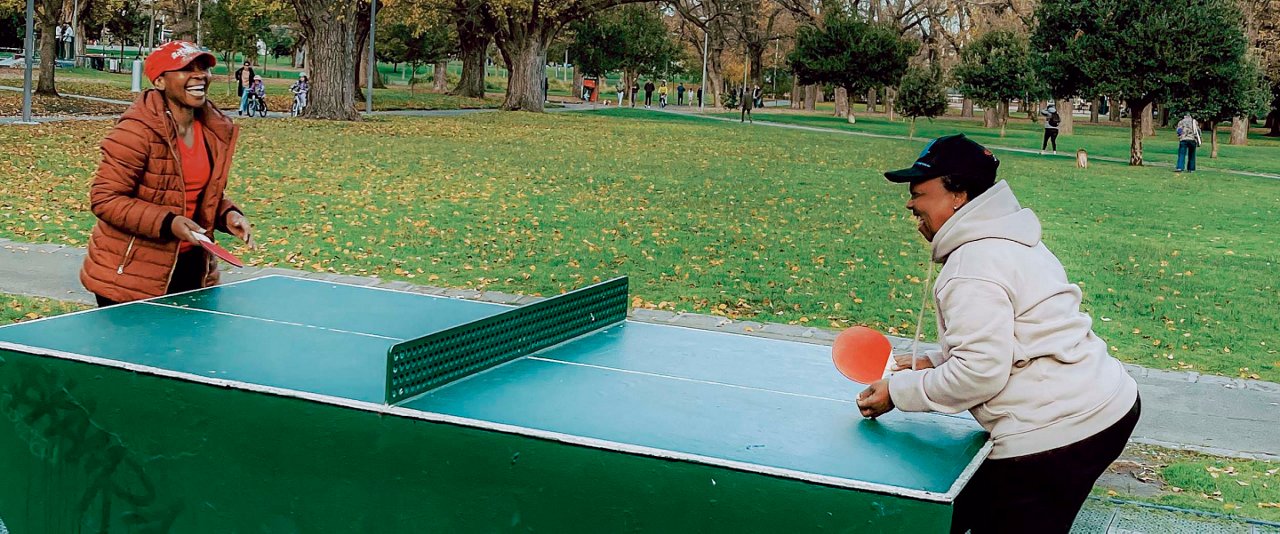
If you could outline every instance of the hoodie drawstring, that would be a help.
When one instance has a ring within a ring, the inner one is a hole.
[[[916,360],[924,313],[927,308],[928,300],[931,290],[930,286],[935,267],[935,263],[930,256],[928,261],[929,267],[928,272],[924,286],[921,306],[917,316],[917,323],[912,341],[911,364],[911,371],[917,370],[917,365]]]

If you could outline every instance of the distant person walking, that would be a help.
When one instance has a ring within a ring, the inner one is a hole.
[[[235,78],[237,82],[237,93],[240,98],[240,105],[237,114],[241,115],[247,112],[248,108],[248,97],[246,89],[248,85],[250,85],[254,79],[255,73],[249,61],[245,61],[241,67],[235,71]]]
[[[757,85],[753,87],[752,95],[752,99],[755,107],[763,107],[762,94],[762,89]]]
[[[1176,130],[1179,140],[1178,152],[1175,172],[1194,172],[1196,168],[1196,150],[1202,144],[1201,131],[1198,121],[1187,113],[1182,120],[1176,125]]]
[[[677,98],[677,105],[684,106],[684,97],[686,89],[682,83],[681,83],[676,86]]]
[[[702,108],[703,102],[703,87],[699,86],[696,93],[697,95],[698,106]]]
[[[631,107],[636,107],[636,101],[639,89],[638,82],[633,82],[631,89],[631,97],[630,99]]]
[[[654,83],[650,80],[644,85],[644,89],[645,97],[644,104],[646,108],[651,108],[652,102],[652,95],[656,87]]]
[[[73,29],[69,23],[64,23],[61,34],[61,41],[60,46],[63,50],[63,59],[74,59],[75,57],[74,44],[73,44],[75,33]]]
[[[618,106],[621,107],[623,106],[625,94],[625,88],[622,82],[619,82],[616,89],[617,93]]]
[[[1042,155],[1051,142],[1053,154],[1056,154],[1056,140],[1058,136],[1061,118],[1054,104],[1050,103],[1046,109],[1040,111],[1040,114],[1046,118],[1044,126],[1044,134],[1042,144],[1041,153]]]
[[[739,89],[740,102],[741,108],[741,117],[740,122],[748,122],[753,123],[751,112],[754,102],[754,97],[747,94],[744,89]]]
[[[64,30],[65,24],[56,26],[55,31],[55,39],[54,41],[57,47],[56,52],[56,59],[63,59],[63,53],[64,49],[62,44],[64,37]]]

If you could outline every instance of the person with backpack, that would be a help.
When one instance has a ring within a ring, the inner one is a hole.
[[[1196,150],[1201,144],[1201,131],[1198,121],[1188,113],[1176,126],[1176,130],[1179,140],[1179,144],[1175,172],[1194,172],[1196,168]]]
[[[684,106],[684,96],[686,89],[683,83],[679,83],[676,88],[677,98],[677,105]]]
[[[1052,143],[1052,153],[1056,155],[1056,140],[1058,136],[1061,118],[1054,103],[1050,103],[1046,109],[1040,111],[1041,115],[1047,118],[1044,127],[1044,135],[1040,154],[1044,154],[1044,150]]]

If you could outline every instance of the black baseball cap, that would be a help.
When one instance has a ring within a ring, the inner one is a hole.
[[[984,181],[989,185],[994,184],[999,161],[990,150],[960,134],[935,138],[924,149],[914,164],[909,168],[883,173],[887,179],[896,183],[915,183],[925,181],[942,176],[961,176],[973,181]]]

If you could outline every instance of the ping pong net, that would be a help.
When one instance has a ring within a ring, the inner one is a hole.
[[[623,321],[627,317],[628,277],[619,277],[464,324],[396,344],[388,350],[386,404],[394,404],[467,376]]]

